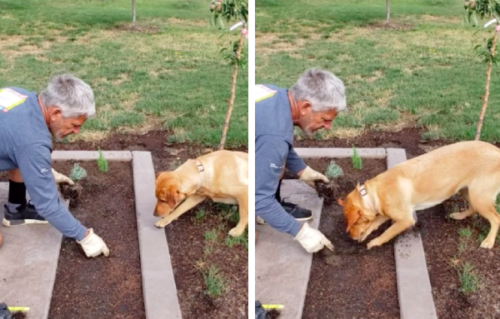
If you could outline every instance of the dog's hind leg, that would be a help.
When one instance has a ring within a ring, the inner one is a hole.
[[[491,197],[495,198],[497,196],[489,196],[484,194],[478,195],[471,194],[471,201],[473,206],[481,216],[487,219],[490,223],[490,230],[487,236],[481,244],[481,247],[489,249],[493,248],[498,231],[500,224],[500,217],[497,212],[495,208],[495,201],[490,199]]]
[[[229,235],[234,237],[242,235],[248,223],[248,193],[244,193],[238,197],[239,219],[237,226],[233,228],[229,231]]]
[[[475,210],[470,202],[469,193],[467,188],[463,188],[465,189],[460,190],[460,193],[463,198],[467,200],[469,204],[469,208],[464,211],[460,212],[455,212],[451,214],[450,213],[450,217],[456,220],[461,220],[474,214]]]
[[[155,226],[160,228],[165,226],[169,224],[183,214],[207,198],[205,196],[195,195],[191,195],[180,205],[170,214],[160,220],[156,222]]]

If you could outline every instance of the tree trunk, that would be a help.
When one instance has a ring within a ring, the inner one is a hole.
[[[482,106],[478,122],[475,136],[475,140],[479,140],[484,117],[486,111],[489,93],[489,87],[491,76],[492,65],[492,61],[491,58],[488,62],[487,67],[486,78],[485,93],[484,93]],[[495,29],[491,48],[490,52],[492,59],[494,58],[495,54],[495,48],[498,36],[499,31],[498,33]]]
[[[232,79],[230,98],[228,102],[228,107],[222,133],[221,142],[220,140],[219,150],[223,150],[229,125],[229,123],[234,103],[236,87],[238,68],[238,63],[236,63],[233,68]],[[244,34],[240,34],[237,51],[236,53],[236,57],[238,61],[240,60],[243,43],[243,40],[245,36]]]
[[[389,1],[391,0],[386,0],[386,24],[389,23],[390,17],[390,6]]]
[[[132,24],[135,25],[136,19],[136,9],[135,2],[137,1],[133,0],[132,1]]]

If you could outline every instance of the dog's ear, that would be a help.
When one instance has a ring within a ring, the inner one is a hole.
[[[176,187],[174,186],[170,186],[166,191],[166,201],[167,203],[172,209],[175,208],[175,207],[177,203],[178,191]]]
[[[360,210],[354,209],[356,210],[352,210],[346,213],[345,216],[347,224],[346,233],[349,232],[349,231],[354,224],[360,219],[361,215],[359,211]]]
[[[345,204],[344,199],[343,201],[340,197],[337,201],[340,206],[343,207],[344,207]]]

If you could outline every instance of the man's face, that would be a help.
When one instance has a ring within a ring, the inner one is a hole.
[[[318,130],[324,128],[330,130],[332,122],[335,118],[337,116],[337,112],[333,109],[323,112],[313,112],[310,106],[310,103],[306,101],[301,101],[299,106],[300,108],[300,117],[298,125],[307,136],[312,137],[313,133]]]
[[[58,108],[52,111],[50,118],[49,130],[53,136],[56,141],[61,141],[65,137],[71,134],[77,134],[82,126],[86,120],[86,116],[82,115],[75,118],[63,118],[61,113]]]

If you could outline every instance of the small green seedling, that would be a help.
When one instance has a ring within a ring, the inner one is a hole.
[[[351,158],[352,163],[354,168],[358,170],[361,170],[362,168],[362,160],[357,151],[357,150],[354,145],[353,148],[353,155]]]
[[[480,279],[476,273],[473,266],[469,263],[465,263],[461,270],[457,269],[458,274],[461,285],[461,291],[466,294],[474,293],[479,287],[480,283]]]
[[[464,237],[469,238],[471,237],[472,233],[471,229],[467,227],[468,228],[463,228],[458,231],[460,237]]]
[[[97,161],[98,167],[101,172],[107,172],[108,170],[108,163],[106,159],[105,159],[101,150],[99,148],[99,157]]]
[[[69,176],[73,181],[77,182],[87,176],[87,174],[86,170],[77,163],[75,163],[70,173],[70,176]]]
[[[219,271],[215,266],[211,266],[208,270],[207,272],[203,272],[203,277],[205,282],[206,288],[206,294],[211,297],[216,297],[224,293],[225,289],[225,284],[223,279],[219,273]]]
[[[339,177],[343,175],[343,171],[342,168],[333,161],[331,161],[328,166],[326,170],[325,175],[330,179]]]

